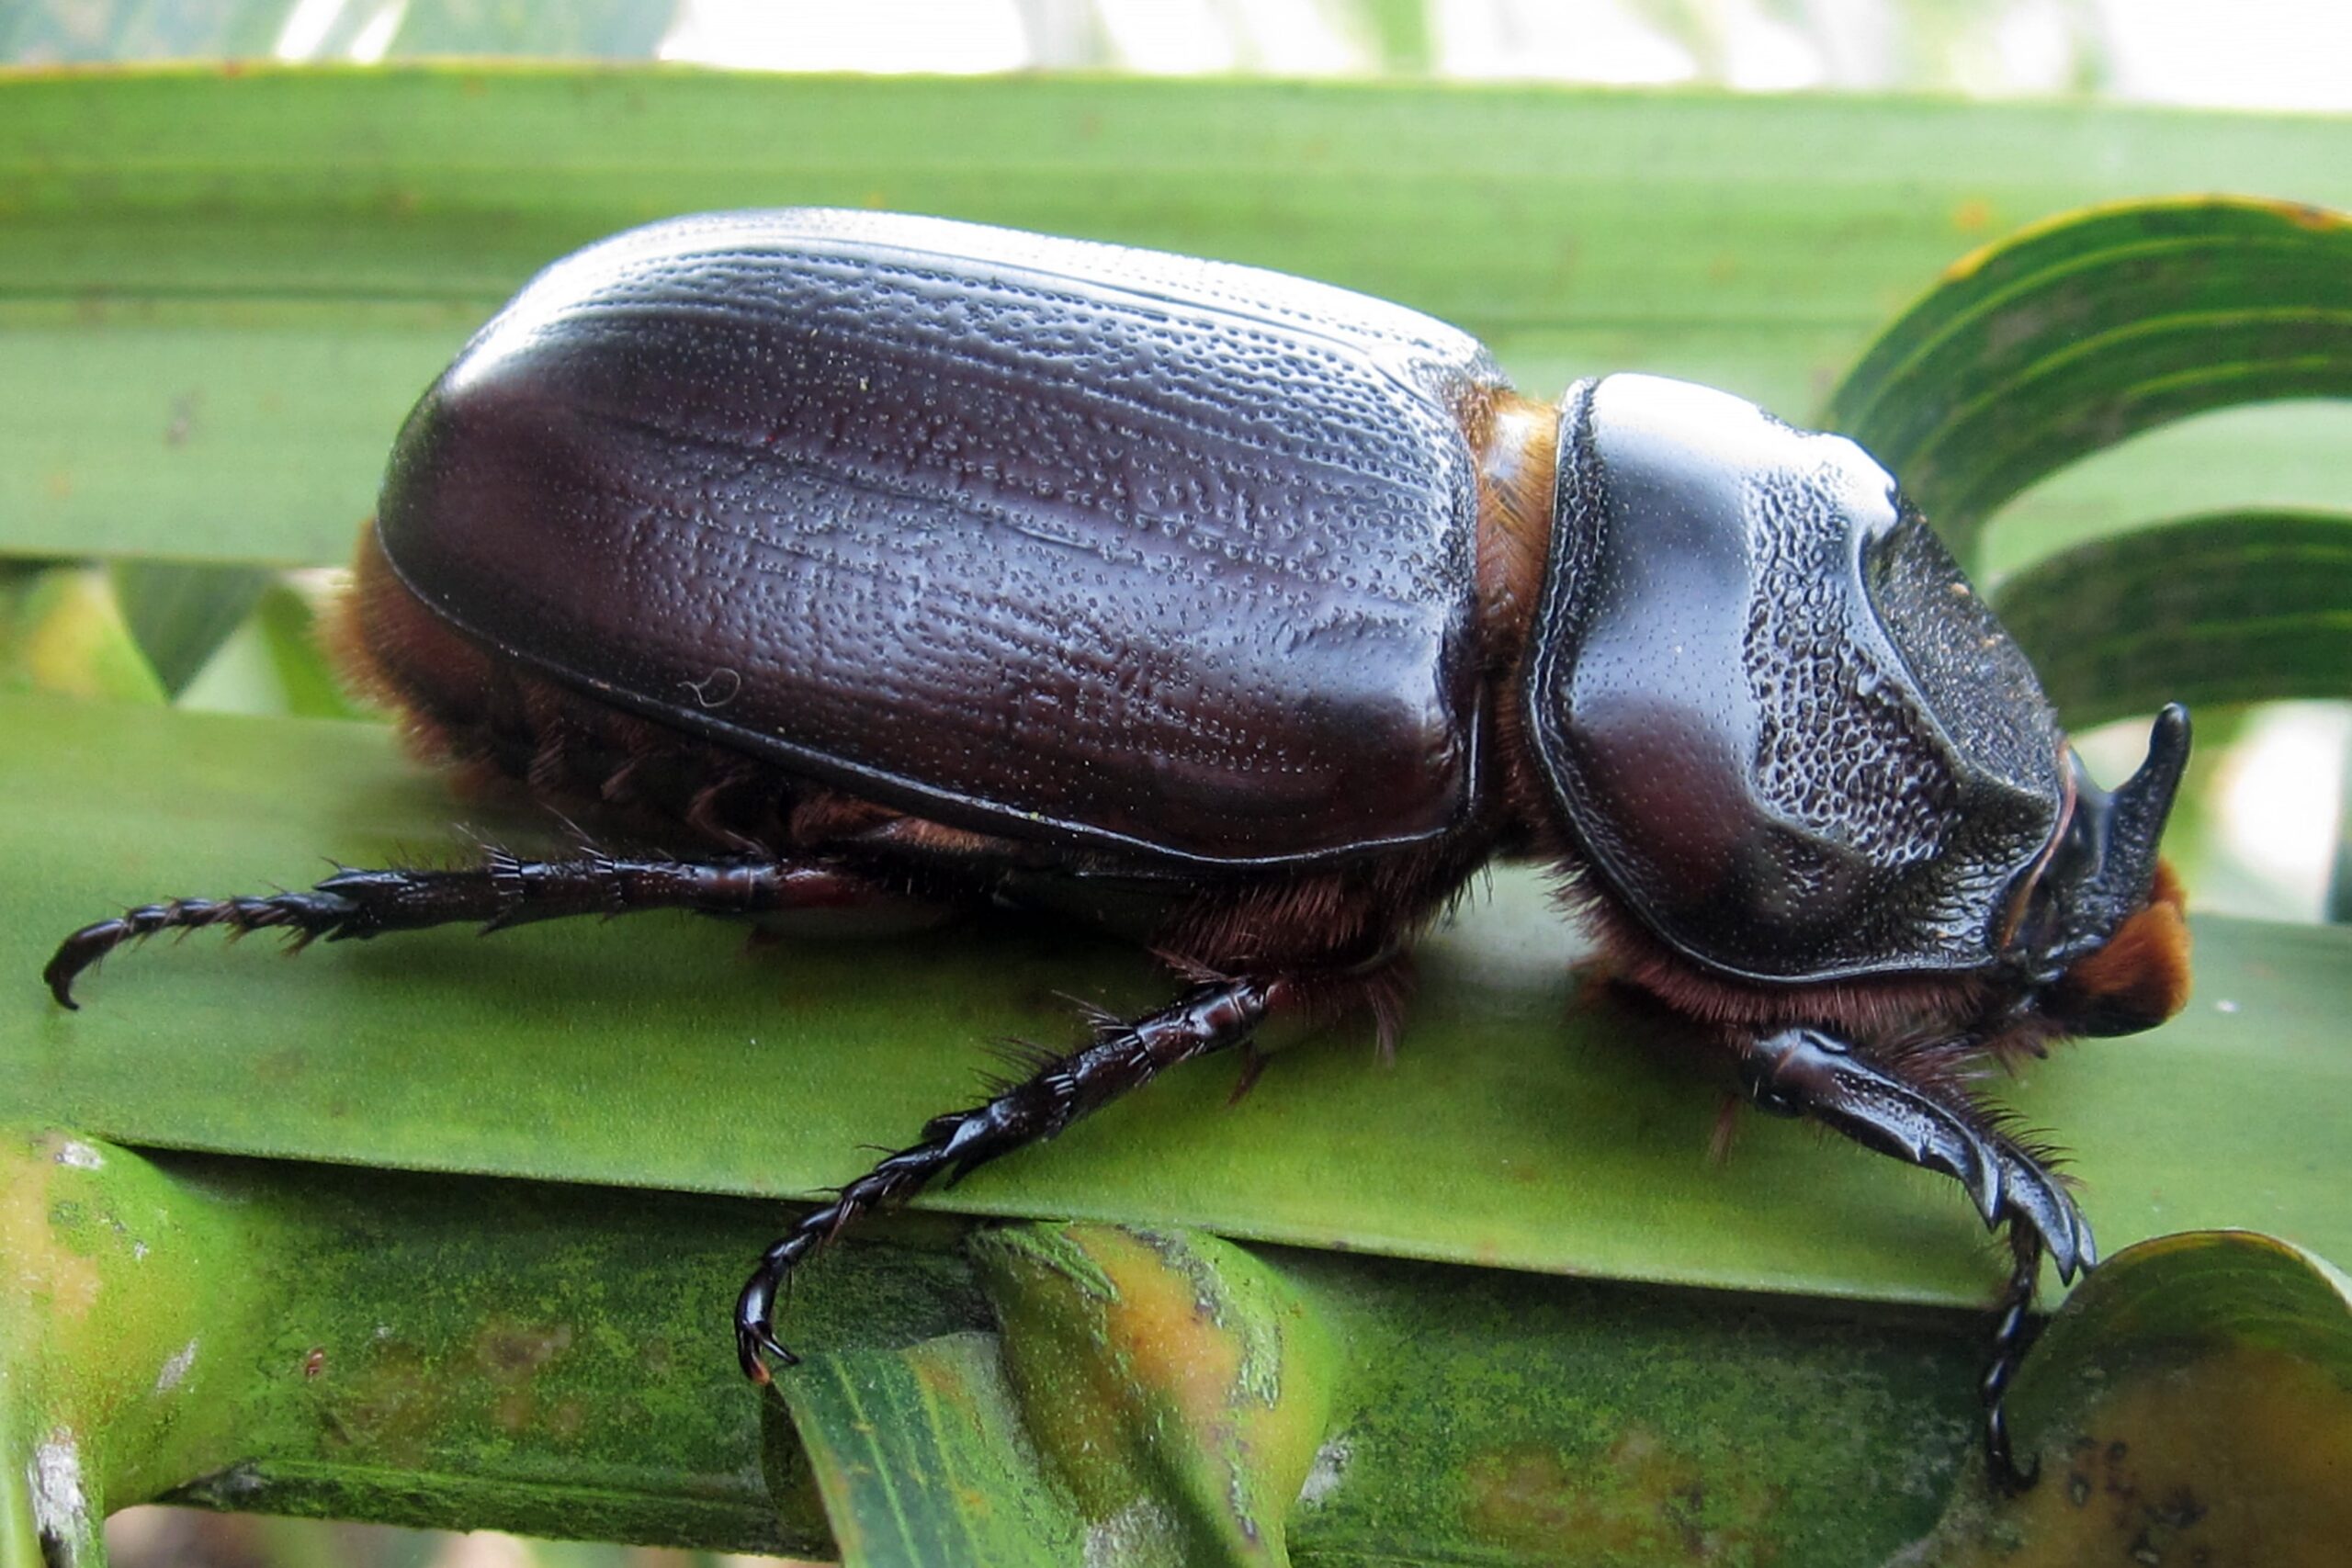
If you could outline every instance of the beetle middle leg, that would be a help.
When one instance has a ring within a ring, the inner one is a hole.
[[[2015,1262],[1994,1337],[1993,1358],[1980,1387],[1985,1408],[1984,1443],[1988,1468],[1996,1483],[2013,1491],[2031,1485],[2033,1475],[2016,1468],[2001,1400],[2030,1339],[2029,1311],[2045,1254],[2067,1281],[2097,1262],[2093,1235],[2069,1193],[2039,1158],[1991,1122],[1964,1095],[1896,1062],[1865,1055],[1846,1040],[1815,1028],[1792,1028],[1738,1043],[1742,1089],[1759,1108],[1777,1114],[1809,1116],[1867,1147],[1956,1179],[1969,1194],[1988,1227],[2007,1226]]]
[[[1271,1015],[1306,1001],[1307,978],[1281,972],[1204,978],[1169,1004],[1130,1021],[1107,1020],[1097,1026],[1094,1040],[979,1104],[931,1119],[918,1142],[888,1156],[840,1191],[833,1201],[804,1216],[766,1252],[739,1297],[735,1334],[743,1371],[758,1383],[770,1382],[769,1359],[789,1367],[798,1359],[777,1339],[772,1325],[776,1295],[790,1272],[844,1226],[873,1210],[903,1201],[942,1173],[954,1179],[984,1163],[1055,1134],[1080,1118],[1147,1084],[1166,1068],[1246,1043]]]
[[[452,869],[390,868],[342,871],[307,890],[223,899],[181,898],[145,905],[84,928],[63,940],[42,974],[58,1003],[75,1009],[72,987],[79,976],[121,944],[168,931],[220,926],[238,935],[266,928],[288,931],[298,947],[316,940],[354,940],[451,923],[477,922],[485,932],[539,920],[582,915],[616,915],[665,908],[735,917],[800,909],[853,908],[888,898],[888,889],[853,870],[819,861],[748,859],[704,862],[619,857],[591,852],[566,861],[529,861],[492,848],[479,865]]]

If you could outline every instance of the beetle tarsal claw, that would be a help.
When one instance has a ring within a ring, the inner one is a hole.
[[[755,1383],[764,1385],[774,1382],[770,1363],[787,1368],[797,1365],[800,1358],[777,1340],[772,1333],[759,1329],[744,1330],[739,1326],[738,1335],[739,1359],[745,1375]]]
[[[1810,1116],[1864,1146],[1951,1178],[1961,1184],[1989,1229],[2008,1222],[2034,1231],[2064,1281],[2095,1259],[2088,1228],[2069,1194],[2038,1159],[1984,1122],[1973,1108],[1899,1076],[1896,1069],[1857,1054],[1846,1043],[1812,1029],[1791,1029],[1757,1040],[1743,1052],[1742,1077],[1750,1095],[1769,1109],[1790,1110]]]
[[[798,1364],[800,1358],[777,1339],[770,1325],[779,1272],[764,1260],[738,1298],[735,1328],[739,1361],[746,1378],[763,1386],[772,1382],[770,1363],[787,1368]]]

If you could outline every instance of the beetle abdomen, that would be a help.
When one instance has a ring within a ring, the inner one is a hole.
[[[930,220],[801,210],[685,220],[625,234],[549,268],[480,335],[413,412],[393,455],[378,525],[386,557],[413,593],[463,631],[579,688],[824,780],[950,823],[1184,860],[1239,863],[1315,860],[1437,837],[1464,817],[1476,787],[1478,669],[1473,588],[1476,476],[1462,421],[1499,379],[1475,341],[1412,311],[1276,274]]]

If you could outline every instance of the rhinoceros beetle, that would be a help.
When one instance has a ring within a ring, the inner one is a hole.
[[[2110,795],[2086,776],[2025,660],[1888,474],[1849,440],[1792,428],[1735,396],[1640,374],[1579,381],[1553,407],[1519,396],[1470,336],[1395,304],[1249,267],[910,216],[797,209],[693,217],[626,232],[550,266],[474,338],[401,430],[337,636],[350,677],[401,709],[424,752],[656,825],[663,854],[342,872],[305,892],[147,905],[69,936],[45,972],[54,996],[123,941],[177,927],[285,928],[300,941],[666,908],[736,916],[899,900],[1046,908],[1114,924],[1170,956],[1182,991],[973,1106],[944,1114],[770,1247],[741,1294],[733,1326],[747,1375],[792,1359],[771,1325],[780,1281],[858,1215],[1025,1145],[1283,1013],[1395,1015],[1408,942],[1497,856],[1550,866],[1615,969],[1717,1038],[1752,1100],[1957,1179],[2016,1255],[1984,1391],[1993,1473],[2017,1481],[1999,1411],[2043,1255],[2067,1278],[2094,1260],[2090,1234],[2048,1158],[1977,1099],[1971,1070],[2069,1036],[2144,1030],[2178,1010],[2188,984],[2180,891],[2154,852],[2188,751],[2186,714],[2159,716],[2144,766]]]

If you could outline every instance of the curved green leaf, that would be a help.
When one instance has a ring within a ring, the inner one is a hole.
[[[110,578],[125,623],[168,693],[176,697],[258,604],[271,582],[271,574],[255,568],[148,560],[122,560],[112,565]]]
[[[1285,1279],[1241,1248],[1201,1233],[1064,1225],[1012,1227],[976,1237],[971,1249],[1003,1329],[1005,1366],[1035,1443],[1075,1496],[1095,1539],[1118,1543],[1117,1561],[1136,1568],[1287,1568],[1286,1521],[1326,1438],[1340,1360],[1326,1325]]]
[[[382,719],[387,715],[362,705],[345,694],[321,639],[322,600],[317,591],[278,580],[266,586],[251,615],[217,647],[213,655],[175,700],[180,705],[208,712],[345,719]]]
[[[1971,560],[1982,525],[2004,501],[2075,458],[2165,422],[2228,404],[2352,392],[2352,222],[2323,209],[2280,202],[2197,198],[2135,203],[2056,219],[1967,257],[1880,338],[1831,397],[1826,423],[1852,435],[1895,472],[1963,560]]]
[[[127,703],[161,705],[168,699],[164,685],[124,620],[120,604],[103,569],[51,565],[0,576],[0,690],[30,691]]]
[[[2084,728],[2156,708],[2168,701],[2222,704],[2352,694],[2352,517],[2306,513],[2242,513],[2189,519],[2076,546],[2003,581],[1992,596],[2003,621],[2031,657],[2047,690],[2072,727]]]
[[[2352,1282],[2321,1258],[2268,1236],[2228,1232],[2173,1235],[2130,1248],[2094,1272],[2056,1316],[2018,1376],[2008,1399],[2022,1458],[2041,1482],[2018,1497],[1988,1498],[1978,1470],[1957,1489],[1939,1530],[1894,1560],[1904,1568],[2072,1568],[2078,1563],[2258,1563],[2314,1568],[2341,1562],[2352,1530]]]
[[[1046,1479],[1001,1369],[995,1336],[968,1333],[929,1340],[899,1351],[868,1350],[820,1356],[786,1374],[780,1385],[808,1459],[844,1568],[1063,1568],[1085,1561],[1083,1527],[1066,1498]]]
[[[279,581],[264,594],[253,625],[284,702],[283,711],[294,716],[322,718],[365,718],[384,716],[346,697],[322,646],[322,598]]]

